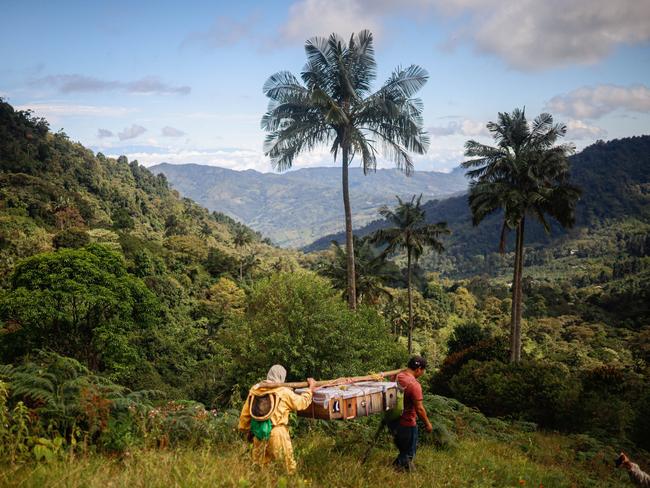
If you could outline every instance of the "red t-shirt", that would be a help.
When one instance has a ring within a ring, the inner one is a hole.
[[[405,372],[402,372],[397,375],[396,381],[404,391],[404,408],[400,420],[400,425],[407,427],[411,427],[416,426],[417,414],[415,408],[415,401],[423,401],[422,387],[415,377]]]

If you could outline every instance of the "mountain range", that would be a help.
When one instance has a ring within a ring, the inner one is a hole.
[[[650,136],[646,135],[603,142],[599,141],[570,157],[572,182],[582,188],[582,195],[576,207],[576,219],[574,230],[569,232],[569,237],[578,235],[584,230],[592,230],[626,220],[646,223],[650,222]],[[447,269],[456,276],[470,276],[483,273],[494,275],[496,268],[502,264],[496,257],[502,220],[500,213],[491,214],[477,227],[473,226],[466,194],[439,200],[432,200],[423,205],[428,223],[447,222],[452,233],[445,241],[446,251],[441,255],[425,256],[422,265],[430,270],[443,271]],[[540,248],[567,235],[567,231],[561,228],[557,222],[551,221],[551,233],[547,234],[539,223],[530,222],[526,231],[526,245]],[[345,236],[341,232],[324,236],[302,249],[309,252],[325,249],[334,241],[344,242]],[[362,237],[388,225],[385,221],[378,219],[354,230],[355,235]],[[642,240],[641,246],[647,248],[650,244],[650,237],[639,229],[639,235],[634,238]],[[514,239],[511,234],[509,244],[511,250]]]
[[[155,174],[162,173],[176,190],[210,210],[224,213],[268,237],[275,243],[284,247],[298,247],[306,245],[325,235],[341,231],[344,225],[340,168],[333,167],[304,168],[282,173],[262,173],[254,170],[238,171],[218,167],[193,164],[174,165],[164,163],[148,168]],[[365,176],[361,168],[350,168],[349,183],[354,225],[360,227],[376,219],[378,215],[377,210],[383,205],[394,205],[396,194],[404,198],[423,193],[423,200],[439,199],[464,192],[468,185],[462,169],[458,168],[449,173],[422,171],[417,171],[409,177],[394,169],[380,169]]]

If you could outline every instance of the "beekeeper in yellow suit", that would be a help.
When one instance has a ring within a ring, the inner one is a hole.
[[[261,466],[267,465],[272,460],[283,463],[288,473],[293,474],[296,470],[296,462],[293,455],[293,450],[288,428],[289,414],[293,411],[305,410],[311,403],[315,383],[312,378],[308,378],[309,390],[299,394],[294,393],[291,388],[274,386],[274,384],[283,383],[286,377],[286,369],[280,365],[274,365],[269,371],[265,380],[253,386],[250,390],[241,412],[238,428],[253,437],[253,462]]]

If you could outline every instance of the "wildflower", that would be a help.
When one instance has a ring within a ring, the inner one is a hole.
[[[526,480],[522,479],[519,479],[519,482],[520,486],[525,486],[526,484]]]

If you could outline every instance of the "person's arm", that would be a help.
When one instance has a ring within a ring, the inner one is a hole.
[[[427,432],[431,433],[433,429],[430,421],[429,421],[427,413],[422,400],[415,400],[414,405],[415,409],[418,416],[423,422],[425,424],[425,428]]]
[[[312,403],[313,393],[315,389],[315,380],[312,378],[308,378],[307,381],[309,385],[309,391],[298,394],[291,392],[290,398],[291,402],[291,408],[297,411],[304,410]]]
[[[650,488],[650,475],[641,470],[638,464],[631,462],[629,458],[623,453],[621,453],[617,461],[617,465],[619,465],[628,471],[629,476],[632,482],[638,486],[644,488]]]
[[[628,473],[632,481],[639,486],[645,488],[650,488],[650,475],[641,470],[638,464],[634,463],[629,463]]]
[[[243,405],[239,420],[238,427],[239,431],[249,431],[251,422],[250,405],[250,395],[249,395]]]

